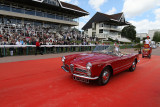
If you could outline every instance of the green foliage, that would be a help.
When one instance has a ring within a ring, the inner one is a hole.
[[[148,37],[143,37],[143,41],[145,41],[147,38]]]
[[[135,50],[136,52],[136,50],[140,51],[144,45],[145,44],[139,44],[141,43],[138,44],[134,46]]]
[[[155,43],[160,42],[160,32],[155,32],[153,37],[153,41],[157,42]]]
[[[105,44],[112,44],[113,46],[114,42],[108,41],[106,42],[102,42]]]
[[[140,43],[140,38],[136,38],[135,42],[138,43]]]
[[[133,42],[134,41],[136,41],[136,30],[135,29],[136,27],[132,25],[124,27],[121,33],[122,37],[123,37],[127,38]]]
[[[128,44],[120,46],[120,49],[124,49],[133,48],[131,45]]]

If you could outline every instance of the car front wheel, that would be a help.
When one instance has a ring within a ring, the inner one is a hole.
[[[135,60],[132,64],[132,65],[129,69],[132,73],[136,68],[136,62]]]
[[[99,84],[100,85],[104,85],[108,83],[110,79],[111,73],[109,69],[107,68],[103,70],[99,78],[99,82],[98,80]]]

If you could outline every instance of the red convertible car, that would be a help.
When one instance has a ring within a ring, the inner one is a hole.
[[[73,75],[73,79],[79,81],[87,83],[89,83],[90,80],[98,80],[99,85],[103,85],[107,84],[111,76],[128,69],[131,71],[133,71],[136,69],[136,65],[139,61],[139,55],[137,54],[129,53],[131,54],[122,53],[119,51],[117,52],[114,48],[113,46],[96,46],[92,53],[88,53],[76,54],[65,56],[62,57],[63,66],[61,68],[65,71],[70,73]]]

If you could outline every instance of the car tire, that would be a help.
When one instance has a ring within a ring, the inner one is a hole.
[[[151,54],[148,56],[150,60],[151,57]]]
[[[136,61],[134,60],[130,68],[128,69],[132,72],[135,71],[136,67]]]
[[[109,68],[105,68],[101,73],[99,79],[98,80],[98,84],[101,85],[106,85],[109,81],[111,76],[111,72]]]

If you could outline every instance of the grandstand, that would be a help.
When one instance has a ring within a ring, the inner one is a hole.
[[[18,36],[18,38],[20,37],[24,38],[25,37],[42,36],[49,36],[56,35],[60,38],[62,38],[60,34],[58,33],[63,32],[67,32],[71,31],[71,27],[79,25],[78,18],[89,14],[88,12],[75,5],[70,4],[56,0],[0,0],[0,32],[3,37],[5,36],[9,38],[13,36]],[[15,40],[17,40],[16,37],[12,39],[14,39]]]

